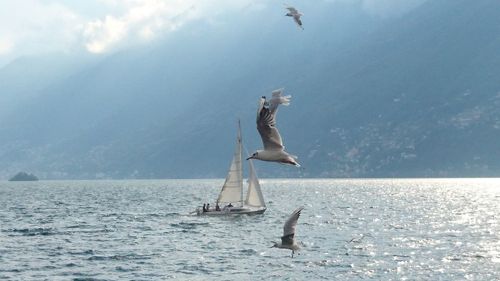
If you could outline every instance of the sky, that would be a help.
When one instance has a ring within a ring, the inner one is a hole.
[[[256,11],[274,6],[282,7],[282,1],[251,0],[0,0],[0,67],[19,56],[49,53],[66,53],[85,52],[93,54],[103,54],[129,46],[153,42],[168,33],[180,31],[189,22],[215,23],[224,13],[236,13],[244,11]],[[355,3],[366,11],[368,15],[384,17],[398,15],[417,6],[427,0],[321,0],[328,2]],[[288,2],[300,8],[300,1]]]

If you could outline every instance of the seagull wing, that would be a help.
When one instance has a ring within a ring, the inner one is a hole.
[[[265,150],[283,150],[284,148],[281,137],[276,127],[275,128],[276,122],[275,115],[276,111],[275,109],[273,113],[269,108],[265,106],[265,98],[261,98],[259,108],[257,114],[257,129],[261,137],[263,144]]]
[[[293,17],[294,21],[298,24],[298,26],[302,28],[302,21],[300,19],[300,15],[296,15],[294,16]]]
[[[294,234],[290,234],[290,235],[283,236],[281,237],[282,245],[293,245],[294,243]]]
[[[300,207],[293,212],[285,223],[283,228],[284,232],[282,237],[281,237],[283,245],[288,244],[290,245],[293,244],[294,240],[295,231],[297,222],[301,212],[303,209],[303,207]]]
[[[287,9],[293,14],[297,14],[298,12],[299,11],[295,8],[291,6],[285,8]]]
[[[286,96],[283,96],[284,88],[279,88],[281,89],[274,90],[272,93],[272,97],[270,101],[269,102],[269,108],[271,112],[275,114],[279,105],[281,104],[287,106],[290,104],[290,100],[291,96],[290,95]]]

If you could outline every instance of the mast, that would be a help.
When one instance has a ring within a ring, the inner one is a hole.
[[[241,128],[240,119],[238,119],[238,132],[237,141],[239,149],[239,156],[241,160],[242,158],[242,139]],[[239,181],[241,182],[240,197],[241,206],[243,206],[244,202],[243,185],[243,172],[242,161],[240,161],[240,172],[241,170]]]

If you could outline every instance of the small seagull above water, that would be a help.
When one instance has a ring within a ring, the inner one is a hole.
[[[289,105],[291,96],[282,96],[283,89],[279,89],[272,92],[272,98],[267,102],[265,97],[261,97],[257,113],[257,129],[263,142],[264,150],[258,150],[250,156],[247,160],[252,159],[256,159],[265,161],[276,162],[283,164],[289,164],[300,168],[300,164],[296,162],[297,157],[286,152],[284,150],[282,139],[276,127],[276,115],[279,104]]]
[[[286,222],[285,222],[283,230],[284,230],[283,236],[281,238],[281,243],[272,242],[275,244],[271,248],[275,248],[289,249],[293,251],[291,257],[293,258],[294,253],[300,249],[299,245],[295,241],[294,237],[295,233],[296,225],[301,212],[303,209],[303,207],[300,207],[292,213]]]
[[[298,11],[298,10],[291,6],[287,6],[286,8],[289,12],[285,15],[291,17],[292,17],[297,24],[301,29],[303,29],[302,22],[300,18],[303,14]]]

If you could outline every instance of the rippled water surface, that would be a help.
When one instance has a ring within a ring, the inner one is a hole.
[[[200,217],[188,214],[199,205],[215,199],[223,180],[100,181],[0,182],[0,280],[163,280],[176,278],[182,280],[490,280],[500,280],[500,179],[406,179],[402,180],[262,180],[262,186],[268,209],[265,215],[225,217]],[[302,244],[302,253],[292,259],[288,250],[269,248],[281,236],[284,219],[295,209],[303,204],[305,208],[298,223],[296,237]]]

